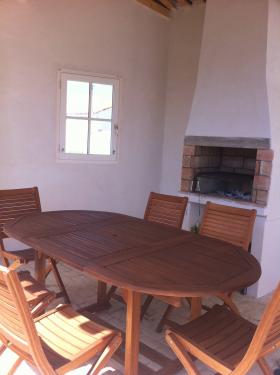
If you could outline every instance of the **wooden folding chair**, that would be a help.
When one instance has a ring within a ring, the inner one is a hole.
[[[182,228],[183,221],[188,201],[188,197],[182,197],[151,192],[145,210],[144,219],[148,221],[171,226],[178,229]],[[149,296],[146,299],[142,307],[141,314],[141,319],[143,318],[149,307],[154,297],[164,302],[169,304],[158,326],[157,331],[160,331],[165,323],[172,306],[175,307],[180,307],[182,304],[182,299],[178,297]],[[120,296],[115,293],[116,287],[112,286],[108,294],[108,300],[112,297],[120,301]]]
[[[99,357],[92,367],[88,374],[97,375],[110,359],[115,351],[120,346],[122,339],[120,333],[107,328],[96,323],[79,314],[68,305],[61,305],[55,309],[33,320],[23,290],[16,272],[0,266],[0,338],[6,347],[15,352],[19,357],[17,363],[17,367],[23,359],[36,368],[40,373],[49,375],[62,374],[79,367],[99,354]]]
[[[184,217],[188,201],[188,197],[182,197],[151,192],[148,200],[144,216],[144,219],[149,221],[167,225],[178,229],[182,228]]]
[[[24,295],[29,307],[31,313],[34,318],[39,316],[43,313],[48,306],[55,298],[55,293],[48,290],[33,278],[28,271],[23,271],[18,273],[19,280],[23,289]],[[0,341],[0,355],[6,347]],[[0,288],[1,290],[1,283]]]
[[[247,374],[255,363],[258,363],[262,371],[266,375],[272,375],[272,372],[267,363],[265,357],[272,352],[280,348],[280,282],[277,288],[261,319],[260,323],[256,326],[247,320],[231,311],[225,306],[216,305],[208,312],[204,315],[174,330],[166,330],[166,340],[168,344],[177,356],[189,375],[198,375],[200,374],[191,356],[195,357],[221,375],[243,375]]]
[[[202,235],[218,239],[232,244],[236,246],[240,247],[246,251],[248,251],[251,242],[254,225],[256,217],[256,210],[252,208],[252,210],[215,204],[210,202],[207,202],[204,213],[203,219],[200,227],[199,234]],[[231,294],[224,293],[217,296],[224,301],[224,303],[237,313],[238,313],[238,309],[231,298]]]
[[[181,197],[156,193],[151,191],[145,212],[144,219],[149,221],[156,222],[168,225],[173,227],[177,229],[181,229],[183,222],[188,201],[188,197]],[[161,331],[167,320],[170,312],[174,307],[178,307],[182,306],[182,298],[176,297],[154,296],[148,296],[146,300],[143,305],[141,312],[141,317],[142,319],[152,301],[154,297],[164,302],[168,304],[168,305],[156,329],[159,333]]]
[[[17,251],[9,251],[5,249],[3,240],[7,237],[3,230],[4,225],[8,223],[12,220],[23,215],[32,214],[32,213],[41,212],[41,207],[39,194],[37,186],[32,188],[15,189],[5,190],[0,190],[0,257],[3,263],[6,267],[10,267],[10,262],[18,261],[22,264],[26,264],[35,259],[35,250],[31,248]],[[54,259],[48,258],[49,263],[45,277],[52,271],[61,292],[56,297],[64,297],[65,303],[70,303],[70,300],[60,275],[57,268],[56,262]]]
[[[251,210],[215,204],[208,201],[205,208],[204,214],[200,228],[199,235],[202,235],[222,240],[223,241],[231,243],[242,248],[248,252],[252,236],[253,228],[256,216],[256,210]],[[174,322],[169,319],[170,314],[173,309],[182,305],[182,299],[174,297],[165,312],[163,317],[157,327],[158,332],[162,331],[164,325],[174,326]],[[234,312],[238,313],[238,309],[231,298],[231,294],[224,293],[217,296]],[[190,305],[192,305],[194,300],[191,298],[186,298]],[[209,308],[203,305],[204,309],[208,310]]]
[[[249,246],[251,242],[253,229],[256,216],[256,209],[246,209],[216,204],[211,202],[207,202],[199,232],[200,235],[202,235],[218,239],[243,248],[245,251],[249,251]]]

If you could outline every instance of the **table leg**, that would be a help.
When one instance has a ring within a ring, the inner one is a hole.
[[[138,358],[139,352],[140,330],[140,325],[141,303],[141,294],[137,292],[131,290],[127,290],[127,304],[126,327],[126,333],[125,356],[125,368],[124,375],[138,375]]]
[[[35,251],[35,266],[34,264],[35,270],[34,268],[35,276],[36,280],[42,284],[43,285],[45,285],[46,266],[46,260],[45,256],[41,253],[37,251]]]
[[[201,315],[202,307],[202,299],[199,297],[192,297],[191,300],[191,320],[193,320],[197,318]]]
[[[86,306],[83,307],[78,310],[80,313],[89,312],[93,313],[96,312],[102,311],[109,308],[110,304],[108,300],[107,291],[107,285],[106,283],[99,280],[97,282],[97,299],[96,303]]]
[[[107,300],[107,284],[99,280],[98,279],[97,292],[97,304],[101,306],[105,306],[106,305],[108,301]]]

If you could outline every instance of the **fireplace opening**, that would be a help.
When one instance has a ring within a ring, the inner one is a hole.
[[[272,167],[273,151],[269,149],[256,149],[228,147],[198,146],[184,145],[182,176],[182,191],[203,194],[209,194],[222,197],[257,203],[263,205],[267,203],[271,172]]]
[[[253,181],[253,176],[244,174],[233,173],[219,172],[208,172],[206,173],[198,173],[193,180],[193,184],[192,188],[193,192],[204,194],[213,194],[224,197],[229,198],[250,201],[252,201]]]

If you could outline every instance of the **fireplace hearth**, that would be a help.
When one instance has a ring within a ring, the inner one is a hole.
[[[272,166],[273,151],[269,149],[259,149],[228,147],[220,147],[189,145],[184,145],[181,187],[182,192],[191,192],[199,194],[209,194],[228,198],[256,203],[260,205],[266,205],[268,196]]]

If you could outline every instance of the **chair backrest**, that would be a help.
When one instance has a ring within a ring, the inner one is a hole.
[[[151,192],[148,200],[145,212],[144,219],[150,221],[168,225],[176,228],[181,229],[183,223],[184,217],[185,212],[188,201],[188,197],[182,197],[162,194]]]
[[[17,217],[27,214],[41,211],[41,207],[38,189],[36,186],[31,188],[14,189],[4,190],[0,190],[0,240],[7,237],[4,233],[3,230],[4,225]]]
[[[256,216],[256,210],[252,209],[252,210],[215,204],[210,202],[207,202],[204,213],[203,219],[200,227],[199,234],[225,241],[241,247],[247,251],[249,248],[252,236],[253,228]]]
[[[18,278],[16,271],[0,266],[0,338],[4,337],[4,342],[9,342],[11,348],[24,357],[29,359],[35,363],[40,369],[40,366],[48,370],[47,374],[56,374],[50,366],[44,354],[27,302],[24,295],[23,289]]]
[[[273,351],[280,346],[280,282],[275,291],[271,300],[268,304],[264,312],[260,322],[248,349],[245,355],[242,360],[236,368],[232,373],[232,375],[242,375],[246,373],[254,363],[260,356],[265,355]]]

